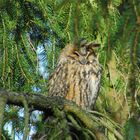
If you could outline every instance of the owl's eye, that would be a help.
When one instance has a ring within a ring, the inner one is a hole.
[[[80,56],[79,52],[75,51],[74,53],[76,56]]]

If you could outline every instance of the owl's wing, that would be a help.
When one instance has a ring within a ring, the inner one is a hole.
[[[51,76],[48,83],[49,91],[49,96],[60,96],[64,97],[67,92],[68,88],[68,83],[66,82],[67,80],[66,81],[67,77],[67,62],[63,63],[59,63],[56,68],[52,75]]]

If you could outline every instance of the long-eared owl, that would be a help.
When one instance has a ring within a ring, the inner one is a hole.
[[[50,77],[49,82],[49,96],[60,96],[65,98],[74,102],[79,106],[80,106],[84,109],[92,109],[92,108],[95,103],[96,99],[97,99],[100,86],[101,74],[101,67],[96,56],[94,49],[100,45],[92,42],[90,43],[85,42],[78,44],[80,45],[73,44],[69,44],[65,46],[60,55],[56,68],[53,73]]]

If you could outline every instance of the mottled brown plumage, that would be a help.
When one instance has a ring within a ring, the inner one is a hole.
[[[94,51],[95,47],[99,46],[99,44],[91,43],[86,43],[79,46],[78,45],[68,44],[62,51],[58,60],[58,64],[57,64],[56,68],[50,78],[49,83],[49,96],[58,96],[65,97],[66,99],[74,101],[75,103],[85,109],[91,109],[93,106],[98,96],[99,86],[100,88],[101,71],[101,67],[98,61]]]

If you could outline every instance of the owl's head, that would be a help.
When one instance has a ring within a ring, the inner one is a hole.
[[[63,62],[69,60],[69,59],[74,60],[78,62],[83,65],[85,65],[91,63],[96,60],[97,60],[96,53],[95,54],[95,49],[99,47],[100,45],[97,43],[91,42],[87,43],[87,41],[83,41],[83,40],[78,44],[70,44],[66,45],[66,46],[62,51],[60,56],[59,61]]]
[[[79,59],[77,60],[83,65],[93,63],[93,61],[97,60],[97,57],[95,52],[96,48],[98,48],[100,45],[98,43],[90,42],[88,43],[87,41],[83,40],[82,40],[79,45],[78,47],[77,45],[77,51],[76,49],[73,53],[78,57],[74,57]]]

